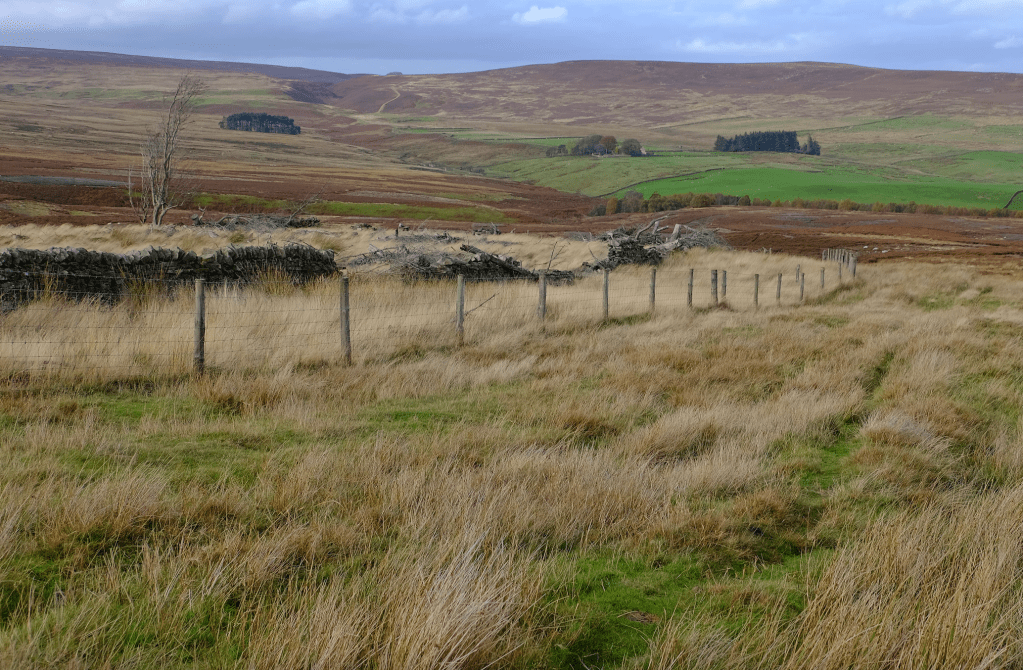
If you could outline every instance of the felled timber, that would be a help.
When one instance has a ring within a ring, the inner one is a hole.
[[[462,244],[459,249],[467,255],[461,256],[446,254],[414,254],[392,262],[392,269],[408,281],[431,279],[453,279],[460,275],[464,276],[467,281],[497,281],[513,279],[529,281],[539,281],[540,274],[523,267],[520,262],[509,256],[491,254],[468,244]],[[548,270],[544,272],[549,284],[571,284],[574,280],[574,274],[568,271]]]

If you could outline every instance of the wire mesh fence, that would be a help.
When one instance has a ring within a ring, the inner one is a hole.
[[[329,277],[299,287],[289,281],[268,279],[248,284],[203,285],[202,314],[197,313],[196,287],[153,280],[141,281],[128,297],[48,291],[0,315],[0,372],[78,376],[135,376],[189,373],[197,368],[198,320],[202,318],[202,366],[214,369],[258,369],[339,363],[347,360],[341,280]],[[607,319],[620,324],[647,314],[668,318],[688,319],[714,307],[742,311],[798,307],[838,288],[840,262],[828,261],[809,266],[806,260],[749,254],[733,258],[732,267],[621,267],[609,274],[593,273],[567,285],[545,285],[523,280],[469,283],[464,288],[462,328],[466,342],[507,339],[510,344],[530,329],[597,324]],[[407,283],[393,277],[355,275],[349,279],[348,328],[351,358],[355,363],[386,359],[422,350],[459,345],[458,290],[455,281]],[[847,268],[843,283],[853,279]]]

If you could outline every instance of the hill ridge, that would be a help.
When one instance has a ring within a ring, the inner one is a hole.
[[[140,67],[173,68],[259,74],[278,79],[327,84],[334,84],[363,76],[363,74],[347,74],[299,67],[243,62],[198,60],[124,54],[111,52],[71,50],[8,46],[0,45],[0,63],[4,59],[44,59],[86,64],[103,64]]]

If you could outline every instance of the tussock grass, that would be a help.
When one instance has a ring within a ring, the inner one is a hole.
[[[8,343],[0,404],[0,665],[5,667],[484,668],[1014,667],[1019,664],[1020,554],[1016,530],[1023,519],[1022,402],[1019,281],[967,268],[894,263],[862,268],[858,281],[796,300],[795,264],[817,275],[815,260],[699,251],[660,268],[656,312],[648,314],[648,268],[612,273],[612,320],[600,321],[600,277],[549,289],[549,319],[537,322],[535,285],[469,285],[465,347],[453,340],[454,286],[442,283],[406,285],[368,273],[352,277],[354,366],[340,365],[334,282],[299,288],[268,282],[243,290],[209,289],[208,374],[191,376],[192,296],[154,296],[138,306],[73,304],[52,297],[4,315],[0,327]],[[783,272],[783,301],[743,299],[746,277]],[[709,309],[709,269],[729,270],[728,307]],[[689,267],[699,271],[694,311],[684,306]],[[107,332],[135,333],[106,342]]]

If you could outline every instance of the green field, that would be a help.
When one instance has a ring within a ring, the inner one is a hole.
[[[672,151],[644,158],[613,157],[609,158],[579,157],[536,158],[509,161],[488,167],[487,174],[591,196],[621,195],[625,190],[636,190],[646,195],[703,192],[786,200],[849,199],[858,202],[896,202],[988,208],[1003,206],[1011,194],[1023,186],[1023,126],[1004,124],[989,125],[979,120],[924,114],[889,118],[850,118],[815,129],[812,119],[765,120],[765,124],[798,128],[802,140],[810,133],[823,144],[822,157],[769,153],[721,153],[709,151]],[[685,126],[689,132],[696,129],[729,135],[749,130],[750,119],[725,119]],[[547,146],[572,143],[576,138],[524,139],[507,136],[488,136],[487,142],[527,142]],[[662,138],[642,138],[646,148],[680,146]]]
[[[894,202],[990,208],[1003,206],[1012,194],[1022,186],[1023,153],[992,151],[956,152],[934,145],[853,143],[842,147],[829,156],[817,157],[790,154],[756,153],[678,152],[646,158],[614,158],[569,157],[530,159],[503,163],[488,170],[489,174],[593,196],[618,195],[633,189],[648,197],[655,192],[665,196],[678,193],[716,193],[782,200],[850,199],[856,202]]]
[[[745,167],[751,164],[751,159],[743,155],[704,152],[680,153],[674,155],[644,158],[618,157],[595,158],[590,156],[529,159],[504,163],[488,169],[488,174],[551,187],[568,192],[575,192],[593,196],[609,194],[642,182],[684,174],[731,167]]]
[[[344,216],[389,217],[423,220],[432,220],[505,223],[515,221],[503,213],[489,207],[457,206],[425,206],[396,203],[358,203],[334,201],[321,201],[310,204],[305,210],[309,214]],[[294,202],[261,198],[251,196],[202,194],[195,198],[195,204],[202,207],[234,212],[264,212],[287,211],[295,209],[298,205]],[[488,199],[482,196],[475,200]]]
[[[465,207],[421,206],[387,203],[321,202],[309,207],[309,213],[318,214],[348,216],[389,217],[422,220],[432,220],[505,223],[515,221],[499,211],[487,208]]]
[[[752,198],[787,201],[799,198],[806,200],[850,200],[860,203],[883,202],[930,204],[989,209],[1003,206],[1018,188],[1013,184],[966,182],[948,178],[922,177],[914,181],[890,179],[868,170],[829,168],[816,172],[777,168],[752,168],[737,170],[723,170],[648,182],[634,188],[646,197],[656,193],[667,195],[679,193],[722,193],[732,195],[748,195]]]

